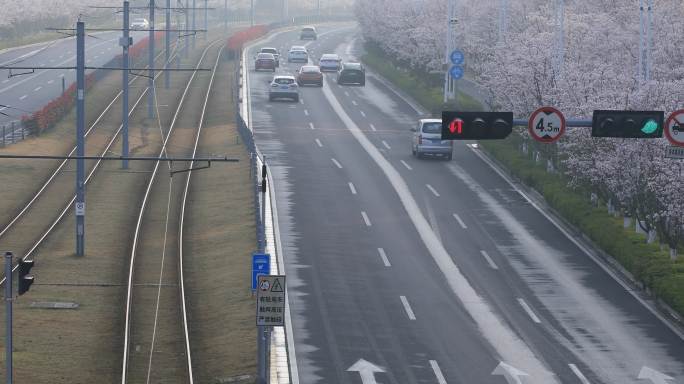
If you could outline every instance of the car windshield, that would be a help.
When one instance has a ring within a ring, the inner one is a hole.
[[[273,54],[269,53],[260,53],[259,55],[258,53],[257,59],[274,59],[274,58]]]
[[[320,73],[320,69],[318,67],[312,66],[308,66],[306,67],[302,67],[301,70],[304,73]]]
[[[422,131],[425,133],[435,134],[436,133],[441,133],[442,129],[442,123],[440,122],[428,122],[423,124]]]
[[[345,63],[344,66],[345,69],[354,70],[361,70],[362,68],[361,64],[357,63]]]
[[[314,30],[314,29],[310,27],[306,27],[301,30],[304,32],[313,32]]]
[[[147,20],[143,18],[137,18],[139,19],[134,19],[133,23],[143,23],[147,22]]]
[[[291,78],[275,78],[273,82],[277,84],[284,85],[294,84],[295,80]]]
[[[274,48],[262,48],[261,51],[263,53],[267,53],[276,54],[277,52],[278,51]]]

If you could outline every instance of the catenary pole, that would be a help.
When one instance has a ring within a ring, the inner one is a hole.
[[[81,21],[77,21],[77,54],[76,61],[77,99],[76,103],[77,137],[77,156],[84,156],[85,142],[85,37],[85,24]],[[79,158],[76,162],[77,166],[76,179],[76,199],[75,203],[76,223],[76,256],[84,256],[85,222],[85,161]]]
[[[129,48],[131,41],[129,28],[130,24],[129,22],[130,16],[129,1],[123,1],[123,37],[121,43],[123,52],[122,53],[122,65],[124,70],[122,72],[122,91],[123,95],[122,112],[122,156],[127,157],[129,154],[129,139],[128,135],[129,123],[128,115],[129,103]],[[122,169],[128,169],[128,160],[122,160]]]

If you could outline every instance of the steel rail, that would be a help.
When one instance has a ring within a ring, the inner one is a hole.
[[[139,242],[143,219],[145,211],[156,176],[158,172],[161,161],[156,161],[154,167],[144,194],[136,224],[131,253],[128,277],[125,316],[124,341],[124,347],[122,363],[122,375],[121,383],[126,384],[128,376],[128,359],[129,359],[132,306],[133,292],[133,280],[137,249]],[[159,157],[163,156],[179,115],[191,86],[198,71],[194,71],[187,83],[171,122],[166,136],[159,152]],[[217,39],[209,44],[204,50],[195,68],[198,69],[210,48],[222,39]],[[191,373],[191,367],[188,367],[188,372]],[[190,364],[189,359],[186,363]]]

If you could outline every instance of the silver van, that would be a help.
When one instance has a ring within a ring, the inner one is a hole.
[[[449,140],[441,140],[442,123],[442,119],[420,119],[416,127],[410,129],[413,133],[411,146],[413,156],[420,158],[426,155],[431,156],[439,156],[451,161],[453,150],[453,142]]]

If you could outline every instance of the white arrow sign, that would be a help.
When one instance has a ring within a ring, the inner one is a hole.
[[[644,366],[641,370],[638,376],[638,379],[646,380],[651,380],[652,383],[657,384],[667,384],[669,380],[674,380],[674,378],[660,372],[651,368]]]
[[[378,366],[363,359],[360,359],[350,367],[346,370],[352,372],[359,372],[361,379],[363,384],[377,384],[377,381],[375,379],[375,373],[382,373],[386,371],[383,368]]]
[[[507,380],[508,384],[523,384],[520,378],[522,376],[530,376],[525,372],[520,370],[510,365],[503,362],[500,362],[498,366],[494,370],[491,375],[502,375]]]

